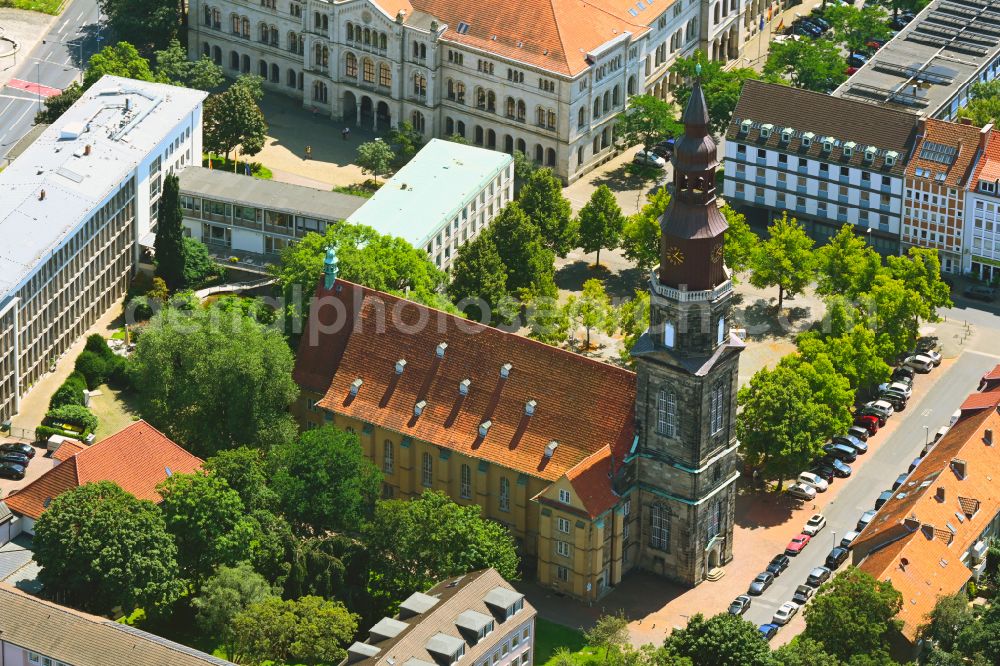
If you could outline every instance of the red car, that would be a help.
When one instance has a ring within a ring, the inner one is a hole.
[[[877,417],[870,415],[857,415],[854,421],[854,424],[864,428],[868,431],[870,435],[874,435],[879,430],[879,420]]]
[[[784,552],[789,555],[797,555],[809,542],[811,538],[808,534],[800,533],[790,541]]]

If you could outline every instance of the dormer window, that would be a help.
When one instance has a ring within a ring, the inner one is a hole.
[[[854,148],[856,147],[856,143],[852,141],[844,143],[843,150],[843,155],[846,159],[852,157]]]
[[[559,492],[559,502],[566,504],[570,504],[571,500],[571,494],[568,490],[560,489]]]
[[[808,148],[810,147],[815,136],[813,132],[806,132],[802,135],[801,142],[801,146],[804,148]]]
[[[831,153],[834,145],[834,141],[833,137],[828,136],[823,138],[822,143],[822,149],[824,153]]]
[[[864,156],[864,161],[869,163],[873,162],[877,152],[877,150],[874,146],[870,146],[865,149]]]
[[[740,129],[740,134],[748,134],[752,126],[752,119],[745,119],[741,122]]]
[[[781,143],[788,143],[790,140],[793,132],[792,128],[784,128],[781,132]]]
[[[898,153],[895,151],[888,151],[885,156],[884,162],[886,167],[890,167],[894,166],[898,157]]]
[[[984,193],[992,194],[996,192],[996,184],[997,183],[985,180],[979,180],[979,190]]]
[[[760,139],[768,139],[772,132],[774,127],[773,124],[767,123],[760,126]]]

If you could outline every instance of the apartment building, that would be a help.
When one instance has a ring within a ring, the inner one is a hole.
[[[30,595],[6,584],[0,584],[0,663],[4,666],[162,666],[236,666],[230,662],[107,618],[87,614]]]
[[[967,218],[964,227],[963,271],[992,284],[1000,278],[1000,132],[990,128],[981,156],[967,185],[965,209]]]
[[[328,226],[345,220],[358,210],[367,200],[361,197],[269,180],[257,179],[225,171],[196,166],[186,169],[179,174],[180,200],[185,234],[204,242],[213,254],[223,257],[235,256],[242,260],[265,263],[276,261],[283,249],[310,232],[324,234]]]
[[[955,123],[928,118],[919,120],[918,138],[912,157],[907,164],[905,174],[904,212],[901,230],[901,250],[914,246],[938,250],[942,271],[948,273],[963,273],[963,245],[966,210],[966,189],[989,132],[989,128],[981,130],[967,121]]]
[[[202,102],[206,93],[105,75],[0,174],[0,335],[5,343],[0,349],[0,422],[9,421],[18,410],[19,397],[50,368],[71,343],[124,294],[128,279],[139,259],[141,244],[152,236],[163,175],[200,159]]]
[[[801,222],[819,243],[836,233],[844,223],[854,225],[882,254],[898,254],[903,211],[905,169],[919,133],[919,117],[914,113],[775,84],[746,81],[726,135],[724,196],[734,206],[746,212],[750,220],[762,225],[786,211]]]
[[[437,664],[461,664],[465,666],[531,666],[534,654],[536,610],[496,570],[487,568],[440,582],[425,592],[416,591],[401,603],[396,618],[385,617],[370,629],[367,640],[356,642],[348,648],[348,655],[340,666],[355,664],[361,666],[392,666],[397,663],[412,666],[433,666]]]
[[[370,226],[383,234],[401,237],[417,248],[424,248],[436,267],[448,271],[460,245],[477,235],[490,224],[502,208],[513,199],[514,168],[512,157],[507,154],[439,139],[431,139],[408,164],[395,174],[365,203],[348,218],[348,222]]]
[[[979,391],[971,394],[961,406],[961,416],[925,456],[893,496],[883,505],[852,547],[853,564],[877,579],[890,581],[903,597],[899,614],[901,643],[912,650],[919,647],[921,629],[939,597],[952,595],[963,589],[970,580],[978,580],[985,568],[988,544],[1000,531],[1000,495],[993,480],[1000,471],[1000,455],[996,438],[1000,435],[1000,365],[984,374]]]
[[[522,3],[459,3],[449,0],[350,0],[335,3],[324,0],[263,0],[258,4],[232,0],[195,0],[190,7],[190,57],[209,56],[229,74],[260,73],[267,87],[302,100],[303,106],[334,119],[336,129],[345,125],[381,132],[406,120],[427,137],[461,136],[475,145],[510,153],[517,149],[570,182],[612,156],[614,119],[632,95],[648,93],[666,98],[675,81],[666,70],[677,58],[701,50],[724,62],[737,58],[746,33],[745,14],[749,3],[761,14],[767,6],[742,0],[630,0],[621,4],[607,0],[570,6],[549,1],[529,6]]]

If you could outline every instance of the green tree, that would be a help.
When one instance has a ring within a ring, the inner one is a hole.
[[[976,82],[970,88],[968,105],[958,109],[958,117],[963,118],[969,118],[974,126],[983,127],[990,123],[997,123],[1000,119],[1000,80],[996,79],[988,82]]]
[[[237,148],[245,155],[255,155],[261,151],[265,143],[268,127],[263,114],[258,104],[261,94],[260,81],[259,77],[243,75],[224,92],[209,96],[204,103],[203,118],[203,136],[205,149],[211,152],[223,154],[229,157]],[[233,160],[235,173],[237,160]]]
[[[1000,605],[992,603],[976,617],[976,621],[965,625],[960,631],[958,637],[958,653],[964,657],[968,657],[974,664],[995,664],[1000,663]]]
[[[839,295],[854,298],[870,289],[875,276],[881,268],[881,259],[877,252],[855,233],[853,225],[845,224],[837,234],[815,252],[817,279],[816,293],[823,295]]]
[[[759,288],[779,286],[777,309],[782,310],[784,296],[801,293],[812,279],[815,260],[812,250],[814,241],[808,237],[801,225],[794,218],[790,220],[785,213],[768,228],[769,238],[758,245],[751,258],[750,265],[751,272],[750,283]]]
[[[886,22],[887,14],[882,8],[875,5],[865,5],[860,8],[847,4],[829,8],[825,13],[825,17],[830,23],[833,29],[834,40],[841,45],[852,55],[865,50],[867,43],[875,39],[886,40],[892,35],[892,31]]]
[[[369,586],[378,603],[387,610],[414,590],[425,589],[441,579],[492,566],[507,580],[517,580],[519,561],[513,538],[508,530],[499,523],[482,517],[479,505],[460,506],[441,493],[428,490],[414,500],[384,500],[377,503],[373,520],[364,528],[364,538],[371,563]]]
[[[243,520],[244,506],[239,496],[222,478],[200,472],[192,474],[173,474],[156,487],[163,500],[160,505],[168,532],[172,535],[177,546],[177,561],[182,575],[193,583],[196,589],[220,564],[230,566],[246,559],[249,534],[253,532],[253,526]]]
[[[110,75],[134,79],[141,81],[155,81],[156,78],[150,68],[148,60],[140,55],[134,46],[127,41],[120,41],[116,44],[107,46],[90,57],[83,78],[83,90],[88,89],[101,78],[105,75]]]
[[[306,533],[321,534],[328,532],[357,531],[371,514],[382,485],[382,475],[361,449],[357,435],[329,426],[301,433],[293,442],[276,447],[270,456],[273,467],[271,486],[277,494],[282,512],[295,526],[303,528]]]
[[[964,590],[960,590],[956,594],[939,597],[934,608],[929,615],[929,623],[921,629],[921,638],[932,643],[939,649],[946,652],[951,652],[957,648],[961,631],[976,620],[969,605],[969,600]]]
[[[719,614],[706,619],[700,612],[690,618],[686,627],[674,629],[664,642],[665,651],[671,658],[686,657],[699,666],[729,666],[735,664],[742,666],[772,666],[773,662],[768,644],[756,626],[743,618],[725,613]]]
[[[678,76],[681,84],[673,90],[674,99],[680,108],[685,108],[692,92],[691,82],[696,78],[696,65],[701,64],[701,84],[710,118],[710,128],[713,134],[720,135],[724,134],[740,97],[743,84],[748,79],[761,79],[760,75],[751,68],[724,69],[725,62],[717,60],[710,60],[700,51],[696,51],[690,58],[678,58],[670,68],[670,72]]]
[[[859,322],[842,335],[823,337],[817,332],[810,331],[802,334],[796,341],[799,352],[804,360],[812,363],[823,354],[832,362],[838,373],[848,381],[851,390],[872,389],[888,379],[891,369],[883,359],[874,331]]]
[[[912,349],[917,340],[919,319],[928,319],[931,313],[929,304],[921,298],[917,292],[910,290],[902,280],[893,278],[886,272],[879,272],[869,292],[861,296],[862,310],[868,313],[869,319],[868,325],[875,331],[877,343],[885,361],[892,363],[903,353]]]
[[[99,0],[99,6],[114,34],[124,41],[135,45],[146,54],[155,49],[166,47],[177,35],[181,20],[181,5],[173,0]]]
[[[397,157],[390,146],[377,137],[375,140],[363,143],[357,147],[356,162],[362,171],[373,175],[377,184],[379,175],[388,173],[389,167]]]
[[[469,319],[495,325],[500,324],[498,305],[509,295],[506,288],[507,278],[507,270],[489,233],[482,233],[460,246],[452,265],[452,280],[447,289],[448,295]]]
[[[570,327],[570,314],[565,307],[560,306],[557,297],[529,294],[524,302],[525,310],[525,319],[529,329],[528,336],[551,345],[560,345],[567,340]]]
[[[733,273],[741,273],[750,267],[752,258],[761,240],[751,229],[747,222],[744,214],[737,212],[728,205],[720,206],[720,211],[726,219],[728,227],[724,234],[724,261]]]
[[[217,66],[208,56],[203,55],[196,60],[189,60],[186,51],[177,38],[170,40],[166,48],[155,53],[155,71],[158,79],[180,86],[206,91],[210,91],[222,85],[224,78],[221,67]]]
[[[526,177],[518,193],[517,202],[520,207],[540,231],[544,244],[558,256],[563,257],[576,246],[577,236],[577,224],[573,218],[571,203],[563,196],[561,180],[549,168],[534,168]]]
[[[154,251],[157,277],[161,277],[171,291],[185,287],[186,256],[182,221],[183,215],[180,207],[179,192],[179,178],[173,174],[166,174],[164,178],[162,192],[157,213],[157,233],[154,245]]]
[[[399,166],[403,166],[413,158],[423,145],[423,134],[416,130],[409,121],[403,121],[390,130],[387,137],[396,162]]]
[[[810,426],[824,437],[828,438],[843,432],[851,425],[853,418],[851,411],[855,396],[849,380],[840,372],[840,368],[835,365],[828,355],[820,353],[807,361],[801,355],[791,354],[782,358],[779,364],[790,368],[805,378],[810,387],[813,402],[826,409],[817,409]]]
[[[659,261],[661,232],[660,219],[669,206],[672,197],[666,187],[662,187],[647,196],[647,203],[640,212],[627,218],[623,226],[620,241],[620,246],[625,257],[636,264],[641,273],[645,273]]]
[[[585,328],[586,334],[584,350],[589,350],[591,346],[591,330],[596,329],[603,332],[610,333],[618,326],[611,305],[610,299],[601,281],[597,279],[590,279],[584,283],[582,293],[579,298],[575,299],[571,314],[571,321]]]
[[[183,589],[176,562],[176,546],[167,532],[161,513],[152,502],[137,499],[109,480],[79,486],[56,496],[36,523],[33,541],[33,558],[41,568],[38,577],[47,595],[76,608],[98,614],[110,614],[116,606],[127,612],[139,607],[147,609],[167,607],[179,597]]]
[[[592,194],[588,202],[579,212],[579,238],[582,249],[586,252],[596,252],[596,265],[600,266],[600,252],[602,248],[615,249],[619,244],[625,220],[611,190],[605,185],[601,185]]]
[[[619,360],[625,365],[634,366],[634,361],[631,355],[631,351],[641,336],[648,330],[650,313],[649,298],[649,292],[645,289],[640,289],[635,292],[635,297],[618,305],[616,316],[619,328],[625,334],[619,354]]]
[[[831,92],[848,78],[840,46],[828,38],[812,40],[791,40],[783,42],[771,42],[764,70],[765,76],[788,78],[794,87],[825,93]]]
[[[261,450],[244,446],[221,450],[204,461],[203,468],[214,476],[224,480],[228,486],[238,494],[245,508],[249,511],[261,509],[270,510],[276,508],[278,499],[276,494],[268,485],[269,470],[270,466]]]
[[[540,167],[520,150],[515,150],[513,154],[514,174],[514,196],[518,197],[523,186],[530,178],[533,173]]]
[[[512,202],[503,208],[484,233],[488,235],[496,247],[499,255],[507,270],[506,290],[510,295],[525,290],[541,295],[555,295],[556,291],[554,280],[554,255],[552,250],[548,249],[538,226],[534,224],[517,202]]]
[[[230,656],[239,663],[257,666],[266,662],[303,664],[307,666],[338,663],[346,657],[346,648],[357,630],[358,616],[349,612],[340,602],[328,601],[316,596],[307,596],[294,600],[283,600],[274,596],[253,604],[234,616],[231,622],[234,650]]]
[[[189,311],[166,308],[154,316],[139,339],[130,370],[130,379],[137,392],[138,409],[146,419],[190,450],[204,457],[241,444],[263,449],[291,440],[296,429],[288,407],[298,396],[298,389],[291,376],[293,361],[292,353],[280,332],[263,326],[239,313],[227,313],[199,308]]]
[[[618,652],[629,642],[628,621],[622,611],[617,614],[607,614],[601,615],[590,629],[585,630],[583,634],[588,646],[604,650],[604,663],[609,663],[610,652]]]
[[[783,666],[844,666],[844,662],[826,652],[823,645],[813,640],[797,636],[788,643],[775,650],[773,656],[778,665]]]
[[[952,307],[949,285],[942,280],[940,262],[937,249],[911,247],[905,256],[891,256],[886,259],[888,273],[895,278],[902,281],[906,288],[916,294],[927,307],[927,315],[920,315],[928,321],[938,321],[937,308]]]
[[[660,141],[683,133],[683,126],[676,120],[677,110],[670,104],[652,95],[636,95],[629,99],[627,109],[619,117],[615,132],[616,138],[624,148],[640,144],[649,149]]]
[[[821,587],[813,599],[804,609],[806,628],[801,636],[822,644],[827,652],[845,661],[850,661],[853,655],[865,654],[873,656],[886,650],[888,632],[899,624],[893,619],[902,607],[902,595],[892,585],[891,581],[879,581],[859,569],[849,567]]]
[[[49,410],[68,405],[84,406],[84,399],[83,394],[88,388],[85,376],[78,371],[74,371],[55,392],[50,399]]]
[[[34,122],[37,124],[50,124],[54,122],[82,96],[84,89],[79,82],[74,81],[65,88],[59,94],[46,98],[44,102],[44,110],[37,113]]]
[[[193,289],[201,286],[208,280],[216,276],[219,270],[211,256],[207,247],[202,241],[191,237],[184,237],[182,241],[184,261],[183,277],[185,286]]]
[[[275,594],[264,578],[244,562],[232,567],[220,566],[211,577],[206,580],[199,594],[190,601],[195,611],[198,624],[206,636],[217,640],[221,638],[229,653],[234,651],[231,623],[234,617],[252,605],[262,602]]]

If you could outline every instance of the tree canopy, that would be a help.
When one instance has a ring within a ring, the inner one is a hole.
[[[769,238],[759,244],[753,252],[750,262],[751,273],[750,282],[753,286],[760,288],[775,286],[779,287],[777,308],[781,310],[785,295],[800,294],[813,278],[814,257],[812,251],[814,243],[795,219],[789,219],[785,213],[768,228]]]
[[[708,59],[702,51],[696,51],[690,58],[679,57],[670,68],[670,72],[680,76],[680,83],[673,91],[675,101],[681,109],[685,108],[690,97],[692,82],[696,75],[696,65],[701,64],[701,83],[710,119],[710,128],[713,134],[720,135],[724,134],[740,97],[743,84],[748,79],[759,80],[760,76],[754,69],[742,67],[724,69],[725,61]]]
[[[148,60],[142,57],[130,41],[120,41],[116,44],[107,46],[90,57],[83,79],[83,89],[87,89],[105,75],[112,75],[144,81],[155,81],[156,78],[150,68]]]
[[[995,79],[988,82],[976,82],[970,87],[968,104],[958,109],[958,117],[970,119],[975,126],[983,127],[991,122],[995,123],[1000,122],[1000,80]]]
[[[155,53],[155,72],[159,79],[176,85],[206,91],[210,91],[222,85],[224,78],[221,67],[217,65],[208,56],[203,55],[196,60],[189,60],[186,51],[177,38],[170,40],[166,48],[159,50]]]
[[[387,174],[390,166],[396,158],[395,154],[389,144],[377,138],[361,144],[357,148],[355,161],[364,173],[372,174],[377,184],[379,174]]]
[[[274,595],[273,591],[263,576],[255,571],[245,562],[232,567],[221,566],[204,584],[199,595],[193,598],[191,603],[196,612],[197,622],[207,635],[221,639],[226,646],[228,652],[235,652],[235,647],[232,643],[232,619],[252,605],[261,602]]]
[[[228,155],[238,148],[243,155],[255,155],[261,151],[264,145],[268,128],[263,114],[258,105],[262,94],[260,77],[252,75],[242,75],[223,92],[209,96],[204,103],[203,118],[203,132],[204,146],[207,151]],[[234,172],[237,160],[233,160]]]
[[[181,4],[168,0],[99,0],[99,6],[114,34],[122,40],[135,45],[146,54],[155,49],[165,48],[172,39],[176,38],[181,22]]]
[[[772,41],[769,45],[768,55],[763,71],[767,76],[788,78],[794,87],[825,93],[831,92],[847,79],[846,68],[840,45],[826,38],[813,40],[803,39],[780,42]]]
[[[626,147],[642,144],[648,150],[658,142],[678,135],[683,132],[683,127],[677,120],[678,112],[672,105],[652,95],[645,94],[631,97],[624,113],[619,116],[615,134],[617,139]]]
[[[109,480],[79,486],[56,496],[36,523],[32,555],[41,568],[38,577],[48,595],[76,608],[98,614],[109,614],[116,606],[127,612],[137,608],[153,609],[167,607],[179,597],[183,589],[179,576],[176,545],[167,531],[160,511],[152,502],[137,499]]]
[[[702,614],[698,613],[690,618],[686,627],[674,629],[664,642],[665,652],[671,657],[686,657],[698,666],[730,666],[736,664],[743,666],[773,666],[769,645],[755,625],[743,618],[726,613],[719,614],[706,619]]]
[[[553,295],[557,292],[554,281],[554,252],[548,248],[539,228],[528,216],[517,202],[512,202],[503,208],[484,233],[490,236],[507,271],[506,287],[508,294],[517,294],[523,290],[534,294]]]
[[[273,510],[277,504],[277,496],[268,484],[269,466],[262,450],[245,446],[221,450],[204,461],[203,468],[214,476],[224,480],[229,487],[238,494],[245,509],[249,511],[260,509]]]
[[[347,656],[346,647],[353,638],[358,626],[358,616],[350,612],[339,602],[328,601],[316,596],[306,596],[295,600],[283,600],[277,597],[270,597],[252,604],[234,616],[231,622],[234,651],[230,656],[239,663],[257,666],[265,662],[283,664],[291,663],[312,666],[339,663]]]
[[[860,8],[849,4],[843,4],[826,9],[825,17],[832,27],[835,41],[841,45],[852,55],[864,50],[869,42],[876,39],[886,40],[893,34],[886,21],[887,17],[885,10],[878,6],[867,4]]]
[[[750,268],[752,259],[760,243],[760,239],[752,230],[747,222],[744,214],[737,212],[727,204],[720,207],[720,211],[726,219],[728,227],[724,234],[724,260],[726,265],[733,273],[740,273]]]
[[[448,295],[469,319],[495,325],[500,323],[500,305],[508,295],[507,288],[507,270],[502,260],[490,234],[482,233],[460,246],[452,265],[452,279],[447,288]]]
[[[163,188],[157,212],[157,233],[154,245],[156,276],[162,278],[168,288],[174,290],[185,286],[186,257],[182,221],[183,215],[180,207],[179,190],[179,178],[174,174],[165,174],[163,184]]]
[[[620,240],[620,246],[625,257],[636,264],[643,274],[659,262],[661,230],[660,219],[670,205],[671,197],[666,185],[647,195],[647,204],[637,213],[627,218],[623,225]]]
[[[600,252],[602,248],[613,249],[619,245],[621,235],[625,219],[611,189],[602,183],[592,194],[589,200],[579,212],[579,238],[582,249],[586,252],[596,252],[596,265],[600,266]]]
[[[825,296],[838,295],[854,298],[869,290],[876,275],[881,267],[881,256],[856,233],[853,225],[845,224],[836,235],[832,237],[815,252],[817,278],[817,293]]]
[[[573,217],[571,203],[563,196],[561,180],[548,168],[536,168],[527,174],[517,196],[517,203],[527,216],[538,228],[545,246],[560,257],[564,257],[577,244],[577,224]]]

